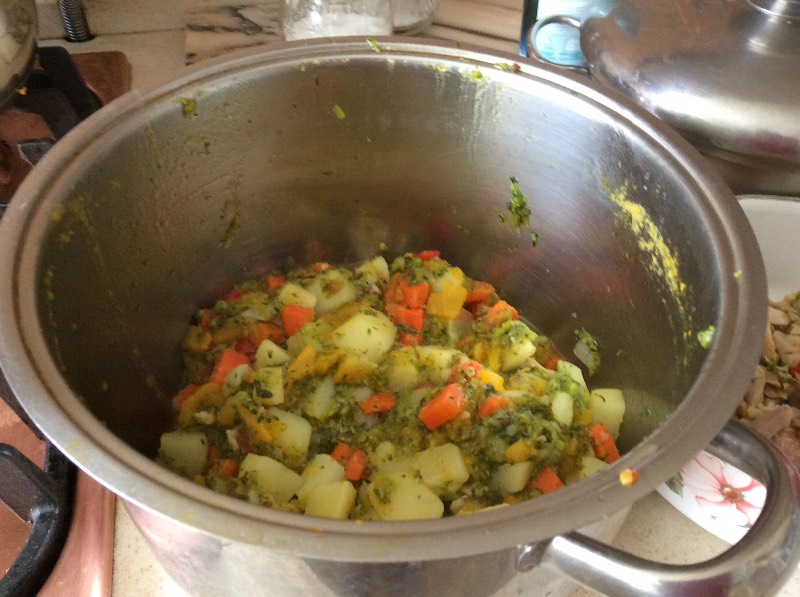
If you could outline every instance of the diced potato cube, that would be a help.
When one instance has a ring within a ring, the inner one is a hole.
[[[383,256],[377,256],[356,268],[356,272],[363,275],[365,280],[369,283],[381,283],[389,281],[389,268],[388,264]]]
[[[160,441],[159,459],[169,468],[185,476],[193,476],[201,473],[205,467],[208,451],[208,441],[206,435],[202,432],[194,432],[174,431],[162,434]]]
[[[422,481],[426,485],[438,495],[455,492],[469,479],[469,471],[465,462],[463,454],[459,447],[451,442],[422,451],[418,453],[416,459]]]
[[[338,269],[330,269],[316,276],[306,289],[316,297],[315,309],[316,315],[321,315],[329,312],[349,302],[355,300],[356,296],[355,288],[348,278]]]
[[[567,426],[571,425],[574,416],[573,399],[571,395],[564,391],[559,391],[554,394],[550,407],[555,420],[562,425]]]
[[[557,368],[558,373],[566,373],[577,383],[583,388],[587,388],[581,369],[577,366],[563,359],[558,361]]]
[[[389,389],[396,391],[408,389],[418,385],[420,376],[416,366],[417,360],[417,353],[413,347],[403,347],[387,354],[381,366],[383,371],[385,371],[386,381]]]
[[[315,308],[317,300],[317,298],[312,292],[293,282],[288,282],[281,287],[278,296],[279,302],[284,305],[292,305],[296,304],[304,307]]]
[[[457,350],[435,346],[421,346],[416,348],[418,359],[418,368],[422,374],[435,383],[445,383],[449,378],[455,365],[461,362],[469,360],[465,354]]]
[[[325,319],[320,319],[307,323],[301,327],[299,331],[287,339],[287,346],[290,357],[298,355],[306,348],[310,346],[318,353],[323,353],[330,349],[326,344],[326,339],[329,338],[333,330],[330,322]]]
[[[247,482],[252,483],[260,490],[278,501],[285,503],[292,499],[302,482],[301,476],[273,458],[266,456],[249,453],[240,464],[239,477]]]
[[[254,399],[259,403],[265,405],[278,405],[284,403],[284,375],[282,367],[265,367],[257,370],[252,377]]]
[[[334,330],[332,337],[334,344],[338,347],[362,356],[376,363],[393,345],[396,334],[396,328],[389,318],[384,314],[373,309],[366,309],[354,315]]]
[[[605,425],[610,435],[615,439],[618,437],[620,428],[624,417],[626,407],[623,394],[619,389],[608,388],[594,389],[590,394],[589,403],[593,421]]]
[[[312,426],[305,418],[271,406],[266,412],[267,418],[267,425],[272,435],[272,443],[281,448],[289,457],[302,457],[307,453],[311,438]]]
[[[404,454],[400,448],[395,444],[388,440],[380,443],[376,447],[368,456],[370,465],[376,472],[384,473],[403,472],[412,472],[416,470],[417,463],[415,457]]]
[[[302,404],[302,409],[304,413],[321,421],[325,421],[337,411],[337,404],[335,398],[335,385],[331,376],[326,376],[319,381],[311,392],[306,395]]]
[[[578,478],[583,479],[599,471],[608,466],[608,464],[602,460],[590,455],[582,456],[581,462],[581,466]]]
[[[283,365],[289,361],[290,357],[288,352],[267,338],[261,342],[256,352],[255,359],[255,367],[258,368]]]
[[[525,338],[517,341],[513,343],[502,351],[502,371],[510,371],[520,367],[530,358],[535,354],[536,348],[533,342],[529,339]]]
[[[369,496],[370,502],[382,520],[411,520],[440,518],[444,512],[444,505],[440,498],[434,493],[417,477],[410,473],[396,472],[375,475],[369,486]]]
[[[523,462],[501,464],[494,473],[490,482],[493,487],[507,493],[515,493],[521,491],[529,481],[535,465],[529,461]]]
[[[233,368],[226,377],[223,384],[223,395],[227,397],[237,393],[242,383],[249,378],[253,371],[252,367],[248,364],[242,364]]]
[[[357,491],[349,480],[341,480],[339,481],[315,486],[308,494],[307,503],[304,510],[306,515],[316,516],[337,519],[347,519],[356,499]]]
[[[345,479],[345,471],[342,465],[327,454],[318,454],[307,464],[301,476],[302,482],[296,493],[299,507],[305,508],[310,492],[318,486],[330,483],[334,483]]]

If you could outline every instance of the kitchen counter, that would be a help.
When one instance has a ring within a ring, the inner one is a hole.
[[[59,19],[57,0],[37,0],[40,23],[40,37],[42,45],[63,45],[73,52],[120,50],[125,53],[132,66],[132,85],[136,88],[146,88],[179,75],[186,69],[186,12],[200,5],[205,9],[230,4],[230,0],[171,0],[167,2],[156,0],[86,0],[84,4],[90,28],[96,37],[84,44],[71,44],[62,40],[64,32]],[[656,492],[635,504],[614,545],[637,555],[662,562],[680,564],[702,561],[724,551],[727,545],[680,514]],[[434,25],[426,32],[429,36],[483,46],[490,49],[514,54],[518,53],[522,0],[442,0]],[[117,511],[113,589],[113,597],[171,597],[184,595],[157,562],[120,503]],[[781,597],[800,595],[800,573],[796,573],[780,593]],[[574,596],[595,594],[577,588]]]

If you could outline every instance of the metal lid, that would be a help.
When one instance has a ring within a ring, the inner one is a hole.
[[[594,77],[623,92],[678,130],[707,155],[746,166],[769,169],[800,178],[800,0],[619,0],[605,16],[591,18],[584,22],[581,31],[581,43],[590,71]]]

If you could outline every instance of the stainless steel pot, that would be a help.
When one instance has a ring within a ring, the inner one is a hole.
[[[538,31],[552,22],[580,29],[580,45],[592,76],[609,87],[622,92],[678,130],[694,144],[736,192],[800,195],[800,0],[674,0],[597,0],[583,21],[559,14],[541,20],[525,32],[527,52],[541,59],[533,42]]]
[[[17,89],[24,84],[35,56],[38,26],[36,9],[34,0],[1,0],[0,5],[0,107],[4,106],[13,96]]]
[[[798,558],[798,478],[769,447],[734,425],[716,441],[741,467],[758,470],[770,487],[766,513],[743,542],[712,562],[682,568],[647,563],[610,549],[572,531],[615,515],[664,481],[714,437],[732,414],[756,363],[766,319],[766,277],[754,237],[737,200],[686,141],[633,103],[572,75],[483,51],[397,38],[372,43],[356,38],[282,45],[199,67],[185,76],[145,93],[132,92],[99,111],[57,144],[25,181],[0,224],[0,363],[19,399],[47,436],[83,468],[126,500],[132,517],[169,573],[194,594],[489,594],[516,584],[533,594],[547,585],[555,568],[608,593],[673,594],[727,587],[742,594],[767,594],[792,572]],[[559,345],[569,350],[578,326],[594,332],[603,348],[601,372],[591,383],[622,386],[629,404],[621,439],[624,458],[593,477],[542,498],[485,513],[433,521],[361,524],[305,517],[254,506],[213,492],[170,473],[152,461],[160,433],[172,424],[168,398],[180,386],[182,373],[178,347],[192,312],[238,280],[258,275],[293,260],[350,262],[373,255],[384,244],[391,254],[433,247],[472,274],[488,279]],[[529,199],[538,245],[503,221],[513,176]],[[626,468],[639,470],[639,483],[623,487],[618,476]],[[697,332],[716,326],[712,346],[700,347]]]

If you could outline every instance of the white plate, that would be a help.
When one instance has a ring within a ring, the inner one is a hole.
[[[737,542],[749,529],[762,510],[766,493],[764,485],[735,467],[703,451],[683,467],[678,474],[657,488],[658,492],[677,509],[690,519],[711,533],[732,544]],[[770,299],[777,300],[800,289],[800,267],[797,260],[800,253],[800,198],[749,196],[740,196],[740,202],[755,233],[765,264]]]

